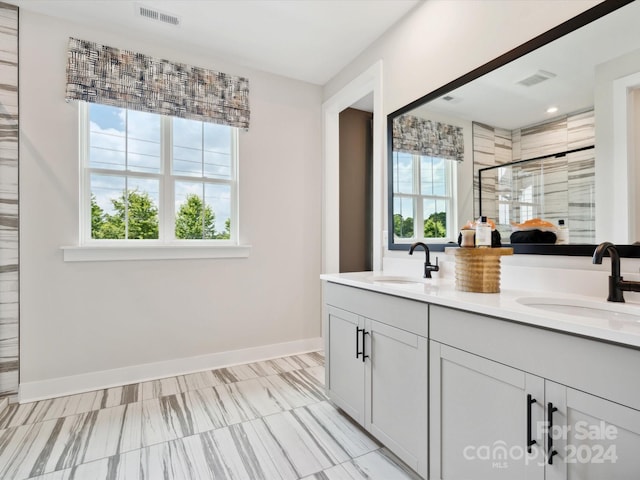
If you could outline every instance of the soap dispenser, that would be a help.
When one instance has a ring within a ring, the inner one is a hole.
[[[491,247],[491,227],[487,221],[487,217],[482,215],[476,224],[476,231],[475,235],[476,243],[476,247],[481,247],[483,248],[487,247]]]
[[[556,244],[569,244],[569,230],[567,226],[565,224],[565,220],[561,219],[558,222],[558,230],[557,235]]]

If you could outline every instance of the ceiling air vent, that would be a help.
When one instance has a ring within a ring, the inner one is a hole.
[[[142,17],[150,20],[157,21],[165,23],[176,26],[179,26],[180,22],[180,17],[173,15],[151,8],[139,5],[138,4],[137,9],[138,15]]]
[[[518,84],[529,87],[540,83],[552,78],[556,77],[556,74],[543,70],[539,70],[534,74],[516,83]]]
[[[446,96],[441,97],[442,100],[451,104],[456,104],[461,102],[462,101],[460,98],[449,95],[444,95]]]

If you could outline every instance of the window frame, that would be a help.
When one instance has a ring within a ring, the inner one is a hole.
[[[226,180],[194,176],[172,175],[173,161],[173,129],[170,125],[173,117],[161,116],[161,174],[141,172],[102,170],[89,167],[90,129],[89,102],[77,102],[79,144],[78,241],[76,245],[62,246],[64,262],[89,261],[187,259],[216,258],[247,258],[251,250],[250,245],[240,243],[239,170],[239,128],[231,126],[231,159],[232,179]],[[158,203],[159,239],[91,239],[91,193],[90,176],[92,172],[109,174],[123,177],[160,178]],[[230,185],[230,239],[175,239],[175,182],[182,180],[192,182]]]
[[[394,199],[411,199],[413,207],[413,221],[414,235],[409,238],[403,238],[395,237],[394,224],[389,225],[389,231],[393,238],[394,245],[408,245],[418,241],[430,244],[436,244],[458,240],[452,226],[457,224],[456,188],[457,182],[457,162],[439,157],[411,153],[412,169],[412,193],[406,193],[396,192],[394,182],[392,193]],[[421,186],[422,174],[421,157],[438,158],[444,161],[448,181],[446,185],[447,196],[423,194]],[[447,237],[424,237],[424,199],[444,200],[447,204]],[[392,210],[390,217],[392,220],[396,210]],[[402,152],[392,152],[395,155]],[[418,237],[415,232],[421,232]],[[394,157],[392,163],[397,162]]]
[[[173,174],[173,136],[172,117],[160,115],[160,173],[139,172],[128,170],[115,170],[95,168],[90,167],[90,118],[89,114],[90,104],[86,102],[79,102],[80,134],[80,167],[81,171],[80,202],[80,245],[92,246],[105,245],[114,246],[127,244],[138,245],[227,245],[238,245],[238,223],[239,217],[238,202],[239,198],[238,191],[238,128],[230,127],[231,142],[231,175],[229,180],[201,176],[177,175]],[[159,184],[158,212],[159,232],[159,239],[95,239],[91,237],[91,185],[90,180],[91,174],[108,175],[123,178],[138,178],[157,179]],[[179,239],[175,237],[175,184],[181,181],[193,183],[228,185],[230,189],[230,239]]]

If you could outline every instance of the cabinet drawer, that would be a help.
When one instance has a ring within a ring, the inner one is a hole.
[[[325,303],[357,314],[413,333],[424,337],[428,337],[428,305],[424,303],[366,290],[342,285],[329,282],[325,282],[324,293],[324,299]]]
[[[557,331],[534,327],[507,320],[480,315],[454,309],[431,305],[430,310],[430,338],[434,340],[557,382],[622,404],[640,410],[640,350],[572,335]]]

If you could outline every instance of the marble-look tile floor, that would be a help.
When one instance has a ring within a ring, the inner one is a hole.
[[[319,351],[255,363],[185,375],[20,405],[11,405],[0,414],[0,478],[4,480],[36,479],[41,480],[188,480],[229,479],[240,480],[303,479],[307,480],[416,479],[415,475],[330,403],[324,393],[324,357]]]

